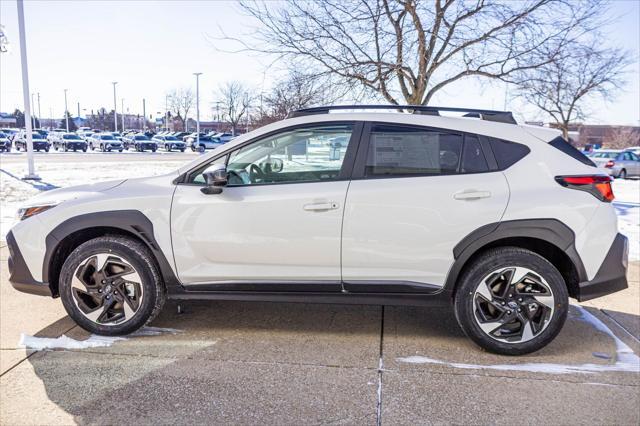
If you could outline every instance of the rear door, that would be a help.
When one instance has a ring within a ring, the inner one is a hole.
[[[377,123],[369,125],[359,149],[353,176],[347,195],[343,229],[342,252],[342,273],[345,289],[354,292],[432,292],[442,287],[454,259],[452,248],[467,235],[481,226],[500,221],[507,205],[509,193],[507,182],[502,172],[497,171],[487,140],[479,136],[447,130]]]

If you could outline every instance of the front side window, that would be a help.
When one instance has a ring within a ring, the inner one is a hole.
[[[346,152],[350,141],[353,128],[352,124],[341,124],[337,125],[324,125],[290,130],[270,136],[245,146],[231,153],[227,165],[227,171],[229,175],[229,186],[280,183],[307,182],[317,182],[334,180],[338,178],[341,171]]]
[[[423,129],[397,126],[375,125],[371,132],[365,171],[365,176],[398,176],[451,174],[459,172],[463,149],[463,135],[458,133],[433,129]]]

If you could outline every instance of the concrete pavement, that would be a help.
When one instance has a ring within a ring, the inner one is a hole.
[[[104,348],[28,352],[16,348],[20,331],[49,338],[64,334],[80,340],[89,336],[66,317],[59,301],[16,293],[8,284],[4,248],[0,250],[0,318],[2,371],[0,379],[0,423],[5,424],[193,424],[197,423],[272,424],[328,423],[349,424],[519,423],[532,424],[638,424],[640,420],[640,373],[606,370],[618,361],[616,339],[589,323],[580,309],[572,306],[567,326],[553,343],[536,354],[516,358],[495,356],[480,350],[464,337],[449,309],[234,302],[183,302],[184,313],[178,315],[175,303],[169,303],[152,326],[177,329],[181,332],[129,338]],[[640,343],[632,334],[639,317],[633,313],[640,301],[632,298],[639,285],[636,261],[631,289],[618,294],[620,306],[607,312],[606,306],[586,308],[619,339],[639,355]],[[592,366],[590,371],[562,373],[533,371],[540,366]],[[430,362],[408,363],[409,356]]]

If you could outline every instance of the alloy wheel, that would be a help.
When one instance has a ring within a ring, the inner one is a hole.
[[[473,298],[474,308],[474,317],[481,330],[487,335],[496,340],[507,343],[522,343],[530,340],[541,334],[547,327],[553,315],[555,303],[554,295],[548,283],[536,272],[527,268],[513,266],[494,271],[483,278],[476,288]]]
[[[121,324],[130,320],[140,308],[144,293],[140,275],[130,263],[121,257],[110,253],[101,253],[91,256],[82,261],[76,269],[73,275],[71,285],[72,298],[79,311],[88,319],[100,325],[114,325]]]

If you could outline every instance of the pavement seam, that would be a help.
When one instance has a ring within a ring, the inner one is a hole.
[[[611,315],[605,310],[603,309],[599,309],[599,311],[603,313],[603,314],[617,325],[635,341],[635,342],[640,343],[640,339],[639,339],[632,333],[622,324],[619,322]]]
[[[383,354],[384,332],[384,305],[381,306],[380,339],[379,355],[378,374],[377,403],[376,412],[376,422],[377,426],[381,426],[382,422],[382,376],[384,371]]]

